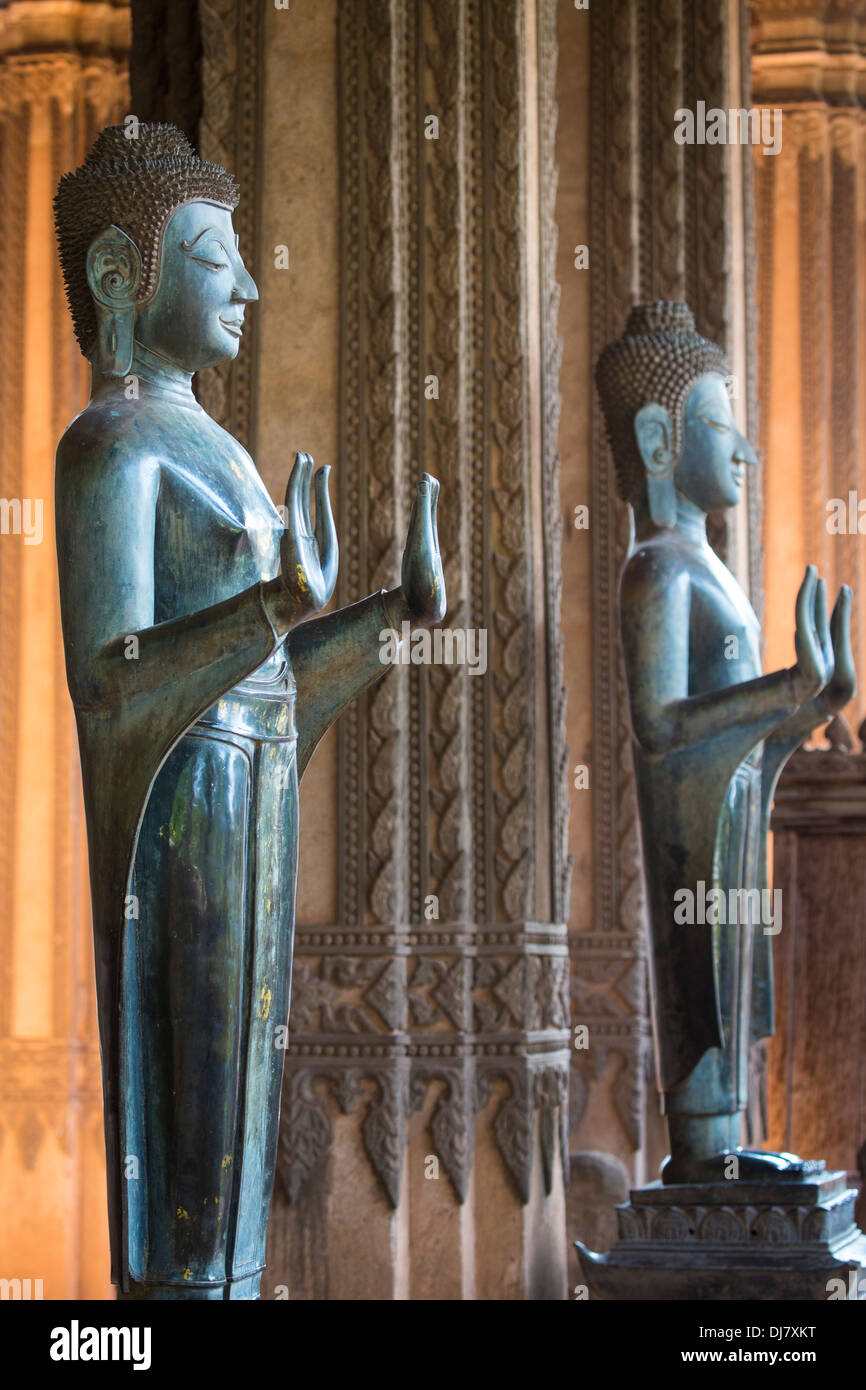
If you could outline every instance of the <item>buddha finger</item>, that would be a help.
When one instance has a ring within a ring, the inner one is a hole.
[[[830,627],[833,651],[833,670],[832,683],[834,695],[838,696],[844,704],[848,702],[856,692],[856,675],[851,644],[850,629],[850,619],[853,595],[851,590],[847,585],[843,585],[836,600],[830,622]]]
[[[440,486],[438,479],[432,478],[431,524],[433,548],[432,558],[433,568],[433,615],[436,621],[441,620],[445,615],[447,604],[447,597],[445,591],[444,576],[438,532],[438,505]]]
[[[402,583],[408,597],[415,589],[417,582],[416,570],[419,562],[423,563],[423,556],[431,549],[432,539],[430,512],[431,490],[432,479],[426,472],[418,482],[410,516],[403,556],[402,571]]]
[[[818,578],[816,583],[813,615],[813,619],[817,637],[828,671],[832,670],[832,647],[828,622],[826,592],[826,584],[824,578]]]
[[[305,477],[307,456],[300,452],[296,452],[294,463],[287,485],[285,496],[286,528],[286,538],[294,538],[304,533],[304,520],[301,502],[301,498]]]
[[[304,463],[303,481],[300,491],[300,502],[303,525],[303,535],[310,537],[314,535],[311,512],[310,501],[314,464],[312,456],[307,453],[302,453]]]
[[[814,631],[813,615],[816,578],[816,570],[814,565],[808,565],[798,593],[795,607],[796,621],[795,641],[812,642]]]
[[[324,466],[317,470],[314,481],[316,508],[315,533],[326,597],[325,603],[332,593],[336,582],[339,562],[339,549],[335,524],[330,502],[328,485],[330,466]]]
[[[432,533],[435,551],[437,555],[439,554],[438,519],[438,504],[440,489],[439,480],[431,476],[431,519]]]

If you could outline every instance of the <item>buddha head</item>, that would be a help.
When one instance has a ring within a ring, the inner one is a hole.
[[[239,348],[246,304],[259,296],[240,256],[231,218],[239,196],[234,178],[220,166],[200,160],[182,133],[171,125],[138,123],[136,138],[128,138],[123,125],[104,128],[80,168],[61,179],[55,201],[55,219],[67,296],[79,345],[97,373],[123,377],[130,371],[135,342],[189,374],[235,357]]]
[[[656,527],[669,528],[676,524],[678,494],[707,514],[737,504],[746,475],[746,465],[758,462],[752,446],[735,424],[727,388],[728,366],[723,350],[697,333],[691,311],[682,303],[656,302],[633,307],[623,336],[608,345],[598,359],[596,378],[621,496],[639,513],[647,512]]]

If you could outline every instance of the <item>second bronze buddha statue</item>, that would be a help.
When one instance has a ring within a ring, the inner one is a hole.
[[[658,302],[633,308],[624,335],[606,348],[597,365],[597,379],[621,495],[633,510],[634,536],[620,579],[620,616],[649,907],[657,1064],[672,1148],[662,1174],[664,1183],[797,1179],[816,1166],[790,1156],[740,1148],[742,1119],[747,1100],[749,1046],[773,1032],[771,940],[781,924],[763,920],[767,832],[774,789],[785,760],[799,743],[853,697],[855,683],[849,636],[851,592],[843,586],[828,626],[824,584],[809,565],[795,604],[795,666],[763,675],[758,621],[744,590],[707,542],[707,515],[736,505],[757,454],[735,423],[727,388],[729,369],[721,348],[698,335],[686,304]],[[682,904],[703,894],[734,905],[735,912],[683,914]]]

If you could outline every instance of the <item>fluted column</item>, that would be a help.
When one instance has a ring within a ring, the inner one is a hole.
[[[109,1290],[100,1089],[84,829],[73,718],[65,683],[54,544],[53,459],[59,435],[86,401],[88,384],[66,307],[53,234],[52,198],[60,175],[79,163],[98,129],[125,110],[128,16],[125,4],[46,2],[41,4],[11,3],[0,10],[0,237],[4,302],[0,384],[0,862],[5,905],[0,956],[0,1271],[6,1278],[41,1279],[44,1298],[101,1297]]]
[[[790,3],[762,0],[754,8],[752,69],[756,104],[782,111],[783,149],[775,159],[755,158],[760,275],[758,283],[762,445],[765,458],[766,649],[768,666],[790,664],[793,651],[793,599],[806,562],[817,563],[833,594],[844,581],[856,591],[851,635],[861,691],[847,712],[850,723],[859,723],[866,659],[866,463],[863,446],[866,423],[866,246],[862,232],[866,206],[866,19],[859,4]]]
[[[793,657],[794,597],[806,562],[818,564],[832,598],[843,582],[854,589],[851,636],[859,689],[845,715],[853,728],[861,720],[866,676],[866,328],[866,244],[862,235],[866,206],[866,16],[858,3],[789,3],[761,0],[753,7],[752,62],[755,101],[782,112],[782,151],[774,160],[756,158],[761,437],[764,460],[767,666],[789,665]],[[862,912],[857,863],[861,845],[862,754],[848,756],[838,746],[831,751],[798,752],[782,777],[774,811],[775,886],[783,891],[782,930],[774,945],[778,984],[776,1036],[769,1045],[766,1096],[770,1141],[852,1170],[863,1135],[862,1106],[854,1098],[860,1084],[862,1012],[858,1002]]]

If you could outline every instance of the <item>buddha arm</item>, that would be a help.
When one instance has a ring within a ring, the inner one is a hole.
[[[316,746],[329,727],[350,702],[389,670],[380,658],[382,630],[392,626],[389,610],[386,606],[387,593],[383,589],[352,605],[300,624],[290,632],[287,645],[297,687],[296,720],[298,727],[298,774],[302,775]]]
[[[275,647],[276,637],[264,604],[261,584],[257,584],[221,602],[164,623],[138,628],[131,626],[128,632],[105,643],[94,657],[89,674],[89,689],[81,705],[103,706],[138,697],[161,698],[166,692],[187,684],[190,710],[202,711],[265,661]],[[132,638],[135,657],[128,657]]]
[[[624,580],[621,609],[623,646],[628,676],[632,722],[635,737],[647,754],[668,755],[698,743],[731,735],[740,759],[798,706],[792,672],[785,669],[738,684],[689,696],[690,624],[690,587],[687,575],[650,575]]]

